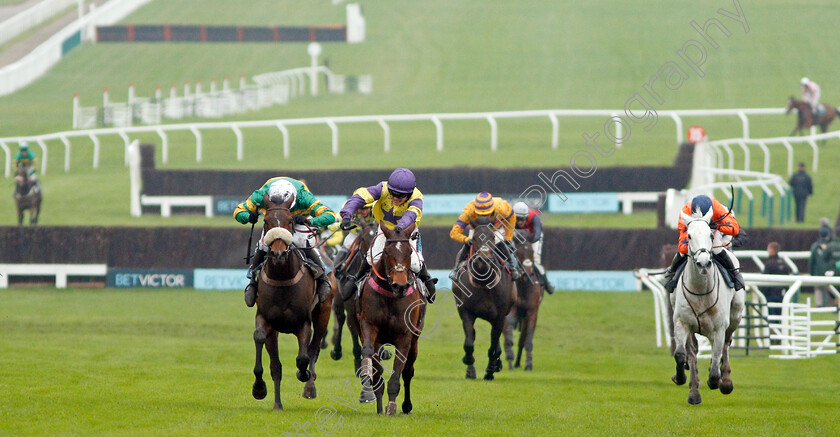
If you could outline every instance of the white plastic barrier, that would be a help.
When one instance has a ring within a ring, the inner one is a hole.
[[[107,272],[107,265],[103,264],[0,264],[0,288],[8,288],[8,279],[10,275],[25,276],[55,276],[56,288],[67,288],[67,276],[105,276]]]
[[[43,0],[29,8],[24,10],[4,21],[0,23],[0,45],[2,45],[10,40],[50,19],[57,14],[78,3],[78,0]]]

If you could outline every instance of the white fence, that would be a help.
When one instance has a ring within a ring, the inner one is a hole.
[[[80,19],[75,21],[54,35],[20,60],[0,69],[0,96],[8,95],[22,88],[31,83],[42,75],[61,59],[63,55],[65,41],[80,32],[79,38],[83,41],[87,39],[88,35],[93,35],[93,26],[111,24],[116,22],[151,0],[111,0]]]
[[[833,138],[840,138],[840,130],[821,134],[815,134],[799,137],[783,137],[759,139],[741,138],[721,140],[708,143],[718,168],[736,169],[735,160],[733,149],[738,146],[743,153],[744,157],[743,170],[750,171],[751,148],[757,147],[761,150],[763,158],[763,173],[770,173],[770,155],[769,146],[784,147],[787,153],[787,175],[793,174],[794,162],[793,146],[798,145],[809,147],[812,152],[812,168],[814,172],[818,171],[819,157],[819,148],[817,142]]]
[[[837,307],[811,308],[809,298],[804,304],[791,302],[802,286],[825,286],[835,297],[840,298],[840,294],[836,287],[840,285],[840,277],[820,277],[789,275],[768,275],[753,273],[744,273],[747,290],[748,307],[759,308],[759,312],[751,318],[768,321],[763,324],[754,324],[748,329],[744,321],[734,337],[733,345],[746,349],[748,340],[756,343],[756,348],[781,352],[768,355],[772,358],[805,358],[823,354],[837,354],[840,328],[840,311]],[[660,281],[663,270],[638,269],[635,273],[645,287],[653,292],[654,302],[656,347],[669,346],[672,338],[670,315],[670,294],[665,290]],[[768,303],[765,296],[760,290],[761,286],[775,286],[788,287],[781,303]],[[780,252],[779,256],[795,269],[792,260],[806,258],[811,254],[806,251]],[[766,251],[738,251],[739,258],[748,256],[761,265],[760,258],[766,258]],[[698,336],[701,352],[705,358],[709,350],[708,343],[703,336]],[[781,308],[781,315],[769,315],[768,308]],[[814,315],[823,313],[832,313],[831,319]]]
[[[436,151],[444,151],[444,132],[443,121],[456,120],[483,120],[488,123],[490,149],[494,151],[498,148],[498,119],[547,119],[551,121],[550,145],[555,150],[559,145],[559,117],[610,117],[622,114],[623,110],[558,110],[462,113],[383,115],[326,117],[300,119],[224,122],[191,123],[68,131],[34,136],[0,138],[0,149],[8,150],[1,145],[25,141],[39,145],[42,151],[41,174],[46,173],[47,155],[46,141],[62,140],[65,153],[64,170],[69,173],[71,139],[81,138],[90,139],[94,142],[93,168],[98,168],[100,136],[119,135],[124,141],[125,165],[128,165],[128,146],[131,141],[129,134],[146,133],[158,133],[162,143],[162,159],[165,164],[168,159],[168,139],[166,133],[176,131],[189,131],[194,135],[196,148],[196,163],[202,160],[202,130],[231,130],[236,136],[236,155],[238,160],[243,160],[243,140],[242,129],[271,127],[279,130],[283,136],[282,145],[283,157],[288,158],[290,154],[290,141],[288,126],[324,125],[330,128],[332,135],[332,155],[337,156],[339,152],[339,124],[377,123],[383,130],[383,151],[390,152],[390,130],[389,123],[427,121],[434,125],[436,133]],[[690,110],[663,111],[658,114],[663,117],[669,117],[675,121],[677,143],[683,139],[682,116],[727,117],[738,116],[742,121],[745,134],[749,135],[749,123],[747,115],[762,114],[784,114],[783,108],[758,108],[754,109]],[[621,137],[620,124],[616,124],[616,137]],[[10,171],[7,151],[7,178]]]
[[[0,45],[2,45],[10,40],[50,19],[57,14],[62,12],[71,6],[79,3],[79,0],[43,0],[29,8],[22,11],[0,23]]]

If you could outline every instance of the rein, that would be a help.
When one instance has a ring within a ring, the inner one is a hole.
[[[701,333],[702,326],[701,326],[699,317],[700,317],[716,306],[719,300],[720,295],[720,291],[718,287],[719,279],[720,275],[715,267],[715,280],[711,288],[706,293],[695,293],[690,290],[685,283],[685,281],[682,281],[683,294],[685,299],[693,313],[697,322],[698,329],[698,333]],[[709,294],[716,289],[718,289],[714,303],[704,311],[698,314],[688,298],[685,294],[687,292],[692,295],[697,296],[704,296]]]

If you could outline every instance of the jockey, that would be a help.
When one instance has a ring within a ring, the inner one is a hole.
[[[534,262],[537,272],[544,288],[549,294],[553,294],[554,290],[552,285],[548,280],[546,276],[545,270],[541,263],[541,252],[543,241],[543,236],[541,220],[539,216],[540,212],[538,210],[529,208],[525,202],[520,201],[513,204],[513,210],[516,217],[516,228],[525,231],[525,240],[530,243],[533,250]]]
[[[818,84],[810,80],[806,77],[801,78],[802,92],[802,99],[809,104],[814,115],[813,119],[813,123],[816,124],[816,120],[821,114],[821,108],[819,104],[819,101],[821,90]]]
[[[358,210],[371,203],[373,217],[383,226],[399,232],[414,224],[416,228],[409,239],[412,251],[410,268],[424,284],[428,292],[427,300],[433,304],[435,297],[435,283],[438,281],[429,274],[422,255],[422,245],[420,241],[419,226],[422,214],[423,195],[416,187],[416,178],[408,168],[397,168],[391,174],[388,180],[369,187],[357,189],[341,210],[341,227],[346,230],[352,227],[351,219]],[[358,287],[356,281],[364,277],[380,259],[386,239],[380,227],[373,241],[371,249],[366,255],[361,271],[356,275],[350,275],[342,295],[345,300],[355,293]]]
[[[19,145],[19,150],[15,157],[17,167],[18,166],[22,166],[25,168],[27,176],[30,182],[35,185],[36,189],[40,190],[40,184],[37,177],[35,166],[36,155],[29,149],[29,145],[25,142],[21,142]]]
[[[339,224],[336,224],[335,236],[330,240],[337,237],[335,245],[337,253],[335,259],[336,270],[343,270],[343,263],[346,262],[346,258],[353,244],[357,240],[362,228],[358,226],[346,231],[342,230]],[[377,223],[372,214],[372,210],[375,200],[372,200],[366,203],[353,214],[352,219],[359,221],[363,221],[367,223]],[[363,187],[356,190],[354,194],[365,188]]]
[[[276,177],[270,179],[261,187],[255,191],[243,202],[239,204],[233,213],[234,218],[241,224],[256,223],[261,210],[265,213],[266,197],[274,203],[284,203],[291,198],[290,210],[293,216],[293,224],[309,224],[321,228],[325,227],[335,222],[337,218],[336,214],[317,199],[302,182],[288,177]],[[330,283],[327,275],[331,272],[331,268],[322,258],[320,249],[302,247],[301,250],[314,265],[319,266],[321,270],[314,273],[317,284],[317,292],[319,301],[324,302],[330,294]],[[269,249],[263,242],[262,234],[256,248],[254,257],[248,272],[250,282],[245,290],[245,299],[247,307],[252,307],[255,303],[257,295],[258,271]]]
[[[516,224],[516,219],[510,204],[502,198],[494,197],[489,192],[480,192],[477,197],[466,205],[450,232],[450,238],[464,244],[456,260],[456,265],[450,277],[456,281],[460,263],[468,258],[472,235],[472,230],[468,236],[463,233],[470,221],[476,219],[480,216],[491,216],[491,223],[495,226],[496,238],[496,246],[501,252],[513,279],[518,280],[521,274],[515,248],[512,241]]]
[[[706,214],[710,208],[714,210],[711,219],[713,229],[723,234],[724,247],[718,252],[713,251],[713,258],[728,270],[735,285],[735,290],[743,289],[745,285],[743,277],[740,272],[740,265],[734,254],[728,248],[730,241],[737,245],[744,239],[737,221],[731,212],[718,201],[705,195],[698,195],[682,208],[682,212],[688,215],[693,213]],[[680,233],[678,251],[673,260],[671,266],[665,271],[665,287],[670,294],[675,288],[679,278],[677,273],[686,261],[688,248],[687,227],[683,220],[681,214],[678,225],[678,229]]]

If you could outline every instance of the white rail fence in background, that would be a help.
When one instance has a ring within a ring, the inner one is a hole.
[[[763,173],[770,173],[770,153],[769,146],[784,147],[787,153],[787,175],[793,175],[794,157],[793,147],[797,145],[809,147],[812,152],[812,171],[817,172],[819,162],[819,150],[817,142],[833,138],[840,138],[840,130],[821,134],[815,134],[799,137],[783,137],[759,139],[738,138],[714,141],[708,143],[715,158],[718,168],[736,169],[735,160],[733,150],[736,146],[743,152],[744,158],[743,169],[748,172],[750,168],[751,147],[758,147],[763,155]]]
[[[23,10],[15,15],[0,23],[0,46],[29,30],[34,28],[74,5],[78,4],[80,0],[43,0],[27,9]]]
[[[246,84],[244,76],[240,78],[239,89],[231,89],[227,77],[223,80],[222,89],[217,91],[215,79],[211,81],[209,92],[203,92],[201,82],[197,81],[193,92],[188,82],[184,85],[183,96],[177,96],[176,86],[172,85],[168,98],[164,98],[159,87],[153,97],[136,97],[133,84],[129,87],[128,102],[110,102],[107,89],[104,94],[102,107],[80,107],[78,94],[73,99],[73,129],[87,129],[99,127],[125,127],[137,124],[160,124],[163,119],[181,119],[193,117],[216,118],[258,110],[274,105],[288,104],[290,100],[305,95],[311,89],[313,78],[317,87],[322,74],[325,79],[328,92],[343,94],[346,90],[346,76],[334,74],[326,67],[320,66],[315,68],[303,67],[258,75],[253,78],[256,84]],[[358,91],[367,94],[371,92],[373,79],[368,75],[358,76]]]
[[[113,24],[152,0],[110,0],[86,15],[81,19],[75,21],[57,33],[18,61],[0,69],[0,96],[8,95],[24,87],[40,77],[56,63],[61,59],[67,49],[64,44],[78,33],[78,41],[84,41],[94,34],[93,30],[94,26]]]
[[[202,130],[231,130],[236,136],[236,154],[238,161],[244,157],[242,129],[271,127],[278,129],[282,135],[282,151],[285,158],[290,157],[290,139],[288,128],[293,126],[320,125],[329,127],[332,133],[332,155],[337,156],[339,152],[339,124],[376,123],[382,128],[385,152],[390,151],[390,130],[389,123],[427,121],[434,125],[436,132],[436,151],[444,151],[444,134],[443,121],[456,120],[484,120],[488,122],[490,150],[496,151],[498,147],[498,132],[497,119],[509,119],[542,118],[552,121],[550,146],[556,150],[559,146],[559,117],[611,117],[623,114],[623,110],[557,110],[462,113],[384,115],[328,117],[250,121],[193,123],[94,129],[62,132],[33,136],[0,138],[0,146],[6,153],[6,178],[11,173],[8,147],[4,144],[13,144],[22,141],[38,144],[41,149],[41,174],[47,173],[47,141],[61,140],[65,150],[64,170],[69,173],[70,161],[71,139],[89,139],[94,142],[93,168],[97,168],[99,163],[100,137],[108,135],[119,135],[124,143],[125,165],[128,165],[128,146],[131,141],[129,134],[155,133],[160,136],[162,144],[162,159],[165,164],[168,159],[168,141],[167,132],[188,131],[194,135],[196,148],[196,163],[202,160]],[[749,135],[749,123],[747,115],[784,114],[783,108],[756,108],[750,109],[692,110],[660,111],[659,116],[671,118],[675,122],[677,143],[681,142],[683,137],[682,116],[727,117],[737,116],[741,119],[745,135]],[[622,137],[621,124],[615,123],[615,137]]]
[[[818,355],[837,353],[840,340],[840,311],[837,307],[811,308],[809,298],[804,304],[791,301],[803,286],[824,286],[839,300],[840,294],[836,287],[840,285],[840,277],[819,277],[791,275],[767,275],[755,273],[743,273],[748,290],[745,313],[753,308],[759,309],[751,318],[767,322],[754,324],[748,328],[744,317],[738,331],[734,336],[733,345],[745,349],[749,340],[756,349],[767,349],[779,353],[768,355],[772,358],[806,358]],[[636,274],[644,286],[653,292],[654,302],[656,347],[670,346],[672,337],[670,315],[670,295],[660,283],[662,270],[637,269]],[[759,287],[765,286],[788,287],[781,303],[769,303]],[[792,259],[807,259],[811,253],[807,251],[780,252],[779,256],[797,271]],[[768,257],[766,251],[737,251],[737,255],[742,258],[749,256],[760,265],[764,265],[759,259]],[[703,336],[698,336],[702,356],[708,359],[709,343]],[[780,308],[781,315],[770,315],[767,308]],[[829,313],[830,317],[819,315]]]

